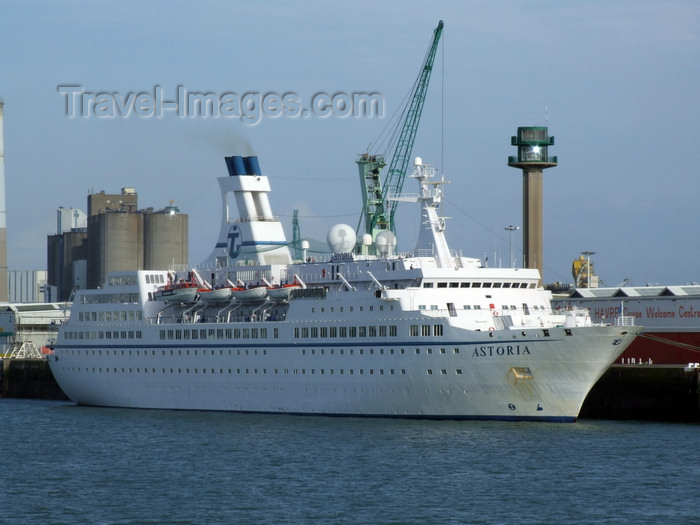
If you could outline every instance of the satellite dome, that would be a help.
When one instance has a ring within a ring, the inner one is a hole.
[[[347,253],[352,252],[356,242],[356,233],[351,226],[344,224],[337,224],[330,229],[327,235],[327,242],[330,248],[333,253]]]
[[[384,230],[377,234],[375,244],[377,251],[382,255],[391,255],[396,245],[396,236],[392,232],[388,230]]]

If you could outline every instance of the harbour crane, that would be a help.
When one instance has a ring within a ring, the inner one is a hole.
[[[358,165],[363,195],[363,211],[360,222],[364,216],[366,234],[371,234],[373,241],[381,231],[390,231],[396,235],[394,217],[398,202],[391,197],[398,196],[402,190],[425,100],[439,41],[444,25],[442,19],[434,31],[432,41],[419,74],[413,86],[410,97],[402,112],[401,119],[395,128],[401,127],[384,183],[380,179],[381,172],[386,165],[384,155],[365,153],[357,156],[356,161]]]

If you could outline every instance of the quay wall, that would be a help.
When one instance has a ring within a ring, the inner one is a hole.
[[[0,378],[0,390],[2,398],[22,398],[56,400],[64,400],[68,399],[56,382],[50,370],[47,360],[43,358],[36,358],[30,359],[18,358],[6,359],[0,359],[2,366],[2,374]]]
[[[700,368],[689,368],[683,365],[612,365],[590,391],[580,411],[579,418],[599,419],[692,422],[700,421],[700,393],[699,386]]]

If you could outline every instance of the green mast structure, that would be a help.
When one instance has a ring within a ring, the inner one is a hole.
[[[296,208],[293,212],[293,219],[292,223],[293,229],[293,235],[294,259],[297,260],[302,260],[303,256],[303,252],[301,244],[301,238],[299,222],[298,217],[298,211]]]
[[[440,21],[433,34],[433,38],[419,75],[414,84],[408,106],[404,109],[401,129],[387,174],[385,183],[381,184],[380,175],[386,163],[383,155],[372,155],[368,153],[358,155],[356,160],[358,164],[363,196],[363,212],[366,232],[372,235],[373,241],[379,232],[389,230],[395,234],[394,217],[398,202],[389,198],[401,194],[425,100],[439,41],[443,28],[443,21]]]

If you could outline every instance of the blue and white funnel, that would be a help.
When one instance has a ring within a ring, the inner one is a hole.
[[[218,178],[222,199],[222,217],[221,228],[215,249],[203,264],[219,267],[252,264],[290,264],[292,259],[281,223],[272,213],[267,193],[271,191],[268,177],[261,175],[260,165],[256,156],[233,156],[225,158],[229,176]],[[238,216],[234,217],[233,200],[235,200]]]

